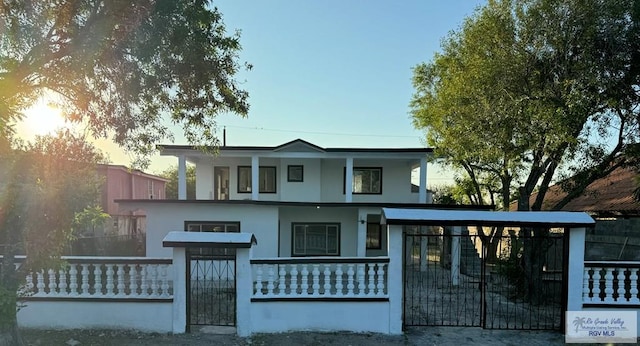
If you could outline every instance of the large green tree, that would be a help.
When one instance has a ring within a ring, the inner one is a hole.
[[[172,138],[171,125],[181,127],[187,140],[192,144],[217,145],[215,115],[222,112],[230,112],[245,116],[248,110],[247,93],[239,87],[235,76],[243,66],[238,63],[239,33],[227,34],[221,13],[207,0],[140,0],[60,0],[26,1],[0,0],[0,137],[20,115],[21,111],[43,95],[58,103],[67,119],[85,124],[95,136],[110,137],[123,148],[144,154],[154,150],[154,144]]]
[[[56,267],[66,244],[70,239],[77,216],[98,203],[100,188],[100,179],[96,173],[96,164],[103,161],[103,155],[82,138],[67,132],[61,132],[54,136],[39,137],[33,142],[23,144],[17,143],[15,149],[0,156],[2,181],[0,185],[0,242],[3,246],[2,250],[3,260],[0,270],[0,345],[14,345],[20,343],[16,325],[16,306],[17,290],[28,270]],[[21,265],[18,271],[14,265],[14,257],[16,253],[27,254],[26,262]]]
[[[480,194],[481,179],[492,176],[499,182],[500,206],[506,210],[515,195],[519,196],[519,210],[540,210],[547,190],[561,172],[573,174],[577,177],[564,185],[568,196],[550,208],[559,209],[582,192],[590,182],[608,174],[617,167],[629,163],[631,149],[638,140],[638,108],[639,26],[640,4],[632,0],[491,0],[443,41],[442,52],[435,55],[431,62],[418,65],[414,70],[414,84],[416,92],[411,103],[414,126],[427,132],[427,141],[449,164],[465,173]],[[529,278],[534,282],[542,247],[538,244],[525,245],[525,266],[532,269]],[[544,231],[524,230],[534,235]],[[530,294],[536,287],[529,287]],[[530,198],[535,190],[535,199]]]

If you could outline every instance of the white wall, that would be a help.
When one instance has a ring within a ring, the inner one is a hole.
[[[254,255],[260,257],[277,257],[278,242],[277,238],[278,230],[278,206],[233,205],[211,204],[182,202],[183,203],[146,203],[142,206],[147,212],[147,234],[146,239],[147,257],[172,257],[172,248],[162,248],[162,240],[169,231],[184,231],[184,221],[213,221],[240,222],[240,231],[244,233],[254,233],[258,243],[254,248]]]
[[[19,327],[42,329],[72,329],[93,328],[116,329],[131,329],[143,331],[165,333],[172,332],[173,310],[171,301],[163,302],[135,302],[103,301],[98,299],[89,301],[62,300],[58,301],[26,301],[26,306],[18,311],[17,318]]]
[[[196,199],[213,199],[213,166],[208,162],[204,163],[196,164]]]
[[[251,324],[251,332],[256,333],[274,333],[292,331],[333,331],[370,332],[390,334],[389,313],[389,301],[378,302],[366,301],[357,302],[349,301],[339,302],[309,301],[295,301],[291,302],[283,301],[273,302],[250,302]]]
[[[291,257],[292,223],[302,223],[306,222],[313,223],[319,222],[336,223],[340,223],[340,256],[357,256],[357,240],[358,208],[334,207],[323,207],[319,208],[313,207],[281,207],[280,212],[280,230],[279,234],[280,242],[280,257]],[[253,255],[257,258],[261,257],[256,251]]]
[[[377,202],[400,203],[418,203],[418,193],[411,193],[411,167],[407,160],[374,160],[354,159],[353,167],[382,167],[382,194],[353,194],[352,199],[353,202]],[[322,187],[321,197],[323,202],[345,202],[345,195],[343,192],[345,160],[323,160],[321,169],[322,179],[321,185]]]
[[[321,159],[281,159],[280,166],[281,167],[279,184],[281,201],[297,201],[316,202],[321,201]],[[303,165],[303,182],[288,182],[288,165]]]

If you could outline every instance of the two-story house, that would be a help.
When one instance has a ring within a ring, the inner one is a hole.
[[[147,214],[147,256],[169,256],[171,250],[160,245],[167,232],[181,230],[192,232],[249,232],[254,234],[258,242],[254,249],[255,256],[262,257],[331,256],[371,256],[386,255],[386,233],[380,228],[381,207],[426,208],[431,201],[426,185],[428,157],[433,154],[431,148],[324,148],[299,139],[275,147],[257,146],[225,146],[218,148],[216,154],[207,153],[190,146],[176,145],[159,146],[161,155],[175,156],[178,160],[179,174],[179,200],[144,200],[118,201],[122,207],[145,209]],[[196,165],[196,200],[186,200],[186,162]],[[412,185],[412,171],[420,178]]]

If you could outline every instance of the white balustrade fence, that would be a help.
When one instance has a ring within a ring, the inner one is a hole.
[[[640,272],[640,263],[636,262],[605,262],[585,261],[584,264],[582,302],[586,305],[636,305],[640,304],[640,299],[638,287]]]
[[[388,257],[355,258],[351,257],[316,257],[312,258],[297,258],[255,259],[250,261],[254,280],[253,299],[290,298],[388,298],[387,283],[387,272],[389,261]]]
[[[59,298],[64,297],[93,298],[158,299],[173,298],[173,279],[172,259],[168,258],[112,257],[80,257],[71,256],[61,258],[68,264],[62,269],[44,269],[40,271],[29,273],[26,277],[26,290],[28,297],[43,298]]]

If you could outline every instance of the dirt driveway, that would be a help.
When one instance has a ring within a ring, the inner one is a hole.
[[[155,334],[150,334],[128,331],[88,330],[48,331],[34,330],[22,330],[23,336],[28,345],[64,346],[105,345],[219,345],[353,345],[461,345],[564,345],[564,337],[561,333],[542,331],[518,331],[484,330],[479,328],[461,327],[423,327],[410,329],[402,336],[389,336],[376,334],[324,333],[302,332],[278,334],[265,334],[255,335],[250,338],[242,338],[232,335],[222,335],[202,333],[195,333],[179,335]]]

